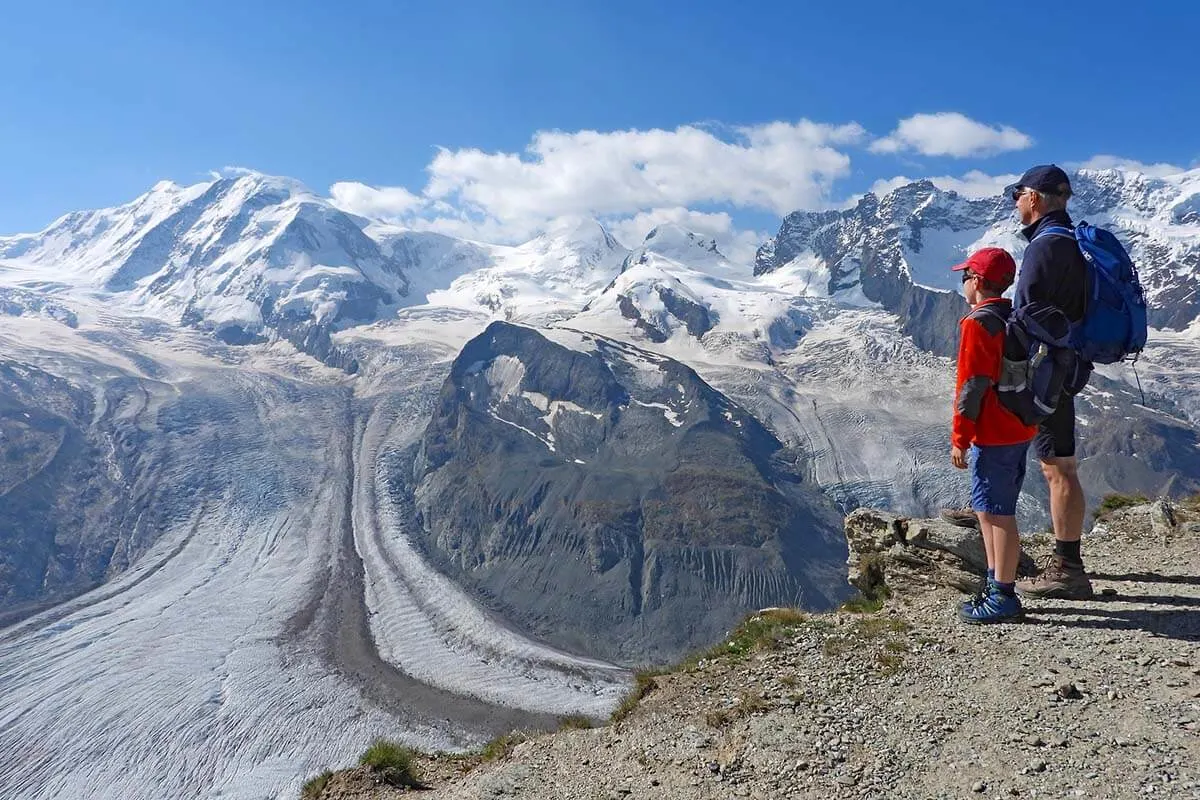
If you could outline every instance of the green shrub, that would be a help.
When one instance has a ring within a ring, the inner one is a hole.
[[[378,738],[360,757],[359,764],[379,774],[382,779],[390,785],[417,788],[422,786],[414,765],[415,753],[412,749],[393,741]]]
[[[1119,509],[1149,503],[1150,499],[1143,495],[1129,495],[1117,493],[1110,493],[1103,498],[1099,506],[1094,512],[1094,519],[1101,519],[1110,513]]]
[[[301,796],[302,800],[319,800],[323,792],[333,775],[331,771],[327,770],[310,779],[303,785]]]

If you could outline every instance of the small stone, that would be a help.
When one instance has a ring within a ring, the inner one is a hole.
[[[1069,739],[1066,735],[1058,734],[1051,737],[1049,741],[1050,746],[1058,748],[1067,747]]]
[[[1112,701],[1118,699],[1118,693],[1114,690],[1109,690],[1106,695],[1108,700]]]
[[[1031,772],[1040,773],[1046,771],[1047,765],[1045,761],[1040,759],[1037,759],[1030,761],[1028,767]]]
[[[1146,667],[1153,663],[1153,658],[1149,656],[1143,656],[1136,661],[1137,665],[1142,667]]]
[[[1116,596],[1118,593],[1116,588],[1110,587],[1105,587],[1101,589],[1100,594],[1104,596]]]
[[[837,778],[837,782],[841,785],[851,787],[857,785],[858,781],[857,777],[850,775],[842,775]]]
[[[1067,682],[1059,685],[1056,691],[1059,697],[1066,699],[1078,699],[1082,696],[1079,690],[1074,683]]]
[[[971,786],[971,791],[977,793],[982,793],[987,789],[986,784],[982,781],[977,781]]]
[[[1029,736],[1026,740],[1027,744],[1033,747],[1041,747],[1045,745],[1045,742],[1042,737],[1035,734]]]

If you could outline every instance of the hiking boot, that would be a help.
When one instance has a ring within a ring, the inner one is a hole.
[[[1020,601],[1016,596],[1006,595],[997,588],[993,586],[989,592],[981,597],[973,599],[962,604],[959,609],[959,619],[969,624],[989,624],[1013,621],[1023,617],[1024,611]]]
[[[942,520],[950,523],[958,527],[980,529],[977,513],[969,507],[959,509],[941,509],[939,515]]]
[[[1039,564],[1040,570],[1034,577],[1016,582],[1016,591],[1020,596],[1028,598],[1052,598],[1074,600],[1091,600],[1094,596],[1093,588],[1082,563],[1074,564],[1066,561],[1060,556],[1051,553]]]

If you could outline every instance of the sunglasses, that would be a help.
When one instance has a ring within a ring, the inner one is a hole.
[[[970,280],[980,277],[976,274],[964,271],[962,276],[961,281],[964,285]]]
[[[1018,186],[1012,190],[1011,194],[1011,198],[1014,203],[1018,201],[1023,194],[1027,191],[1026,187]]]

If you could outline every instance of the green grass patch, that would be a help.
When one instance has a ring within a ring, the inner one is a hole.
[[[389,785],[416,788],[421,788],[422,784],[416,771],[415,762],[416,753],[410,748],[394,741],[383,739],[376,739],[360,757],[359,764],[378,774]]]
[[[822,645],[822,652],[827,656],[835,656],[844,654],[852,648],[852,644],[848,639],[838,636],[829,636],[824,641]]]
[[[523,733],[515,731],[497,736],[489,741],[480,751],[480,756],[484,762],[496,761],[508,756],[517,745],[527,740],[527,736]]]
[[[892,675],[898,673],[903,667],[904,660],[902,655],[898,653],[885,650],[876,654],[876,660],[882,675]]]
[[[1117,510],[1133,506],[1145,504],[1151,502],[1149,498],[1141,494],[1131,495],[1116,493],[1110,493],[1103,498],[1100,504],[1093,513],[1094,519],[1100,519]]]
[[[758,712],[766,711],[770,708],[769,704],[757,693],[749,691],[743,691],[740,695],[737,703],[729,708],[712,710],[706,713],[705,720],[709,726],[720,729],[725,727],[737,720]]]
[[[888,634],[901,633],[908,631],[910,627],[908,623],[898,617],[884,616],[871,616],[856,621],[852,627],[852,631],[862,639],[871,640]]]
[[[325,771],[307,781],[302,787],[301,796],[301,800],[319,800],[326,787],[334,775],[329,769]]]
[[[611,716],[611,721],[616,724],[628,717],[644,697],[657,687],[655,678],[665,674],[667,670],[653,668],[637,671],[634,676],[635,682],[634,686],[625,696],[620,704]]]
[[[572,730],[589,729],[595,726],[592,719],[582,714],[570,714],[559,719],[558,730]]]
[[[707,712],[705,716],[705,721],[708,726],[719,729],[726,727],[733,721],[734,717],[731,709],[718,709]]]
[[[799,631],[810,625],[823,629],[829,624],[812,618],[806,613],[796,608],[771,608],[749,615],[723,642],[689,656],[673,667],[643,669],[634,674],[635,684],[611,716],[611,722],[617,723],[625,719],[637,706],[640,701],[656,687],[655,678],[675,672],[690,672],[698,668],[701,662],[722,659],[739,660],[754,652],[778,650],[794,637]]]

